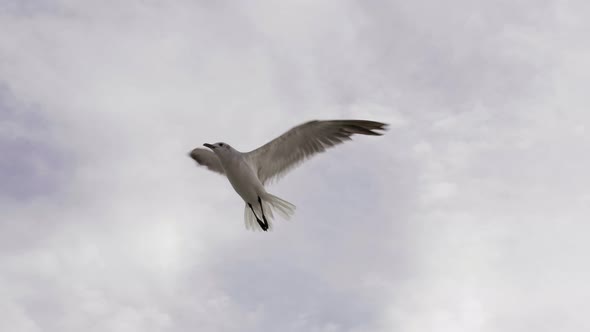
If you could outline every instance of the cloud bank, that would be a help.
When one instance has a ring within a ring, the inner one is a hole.
[[[587,4],[582,1],[454,1],[437,4],[429,1],[251,1],[247,3],[220,1],[38,1],[8,1],[0,5],[0,308],[3,325],[11,331],[513,331],[588,331],[590,324],[584,309],[590,268],[587,262],[590,168],[586,82],[590,79]],[[242,218],[243,204],[224,178],[196,167],[185,154],[203,142],[223,140],[246,152],[305,120],[332,118],[364,118],[391,123],[390,132],[379,138],[360,137],[306,163],[268,190],[298,205],[295,219],[277,223],[271,234],[245,232]]]

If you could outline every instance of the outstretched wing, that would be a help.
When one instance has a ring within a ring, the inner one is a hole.
[[[206,149],[198,148],[194,148],[190,153],[190,157],[197,162],[197,163],[206,167],[210,170],[222,174],[226,174],[218,158],[212,151]]]
[[[378,122],[362,120],[337,120],[317,121],[308,122],[293,128],[275,139],[257,149],[247,153],[247,157],[255,165],[258,176],[262,183],[278,178],[299,164],[312,156],[347,140],[351,140],[351,136],[355,134],[372,135],[377,136],[383,134],[374,130],[385,130],[387,124]]]

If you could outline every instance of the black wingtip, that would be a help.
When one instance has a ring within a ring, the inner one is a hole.
[[[375,135],[379,136],[383,135],[385,131],[389,130],[389,127],[390,125],[386,123],[379,123],[379,128],[373,129],[374,130],[380,130],[384,132],[374,132]]]
[[[374,136],[380,136],[385,134],[377,131],[387,131],[388,124],[380,122],[365,120],[350,120],[343,124],[355,133],[360,134]]]

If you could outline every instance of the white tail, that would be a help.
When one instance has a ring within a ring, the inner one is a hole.
[[[263,207],[265,216],[268,222],[269,230],[272,230],[272,220],[274,216],[273,212],[277,212],[285,219],[289,220],[294,213],[296,208],[293,204],[269,193],[265,193],[261,200]],[[245,204],[245,209],[244,216],[246,229],[253,230],[261,230],[255,216],[252,212],[248,204]],[[262,218],[262,213],[258,204],[256,204],[253,208],[259,218]]]

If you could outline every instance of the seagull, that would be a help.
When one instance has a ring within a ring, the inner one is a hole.
[[[245,202],[244,216],[246,229],[257,230],[256,222],[261,230],[268,231],[271,226],[270,221],[274,218],[273,210],[277,212],[287,220],[294,214],[295,206],[289,202],[269,193],[265,189],[265,185],[272,181],[277,180],[289,171],[314,155],[323,152],[327,149],[351,139],[354,134],[377,136],[383,135],[378,131],[387,129],[387,124],[379,122],[363,120],[313,120],[294,127],[275,139],[256,149],[246,153],[238,151],[228,144],[223,142],[212,144],[206,143],[202,145],[209,149],[197,147],[188,154],[196,163],[222,175],[225,175],[234,189]]]

